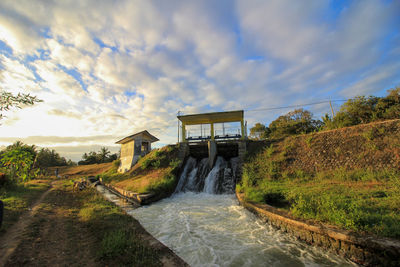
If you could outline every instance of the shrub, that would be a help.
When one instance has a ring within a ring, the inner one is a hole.
[[[141,164],[141,169],[145,170],[146,169],[151,165],[152,161],[153,160],[149,158],[145,158],[145,160],[144,158]]]
[[[179,167],[182,161],[178,159],[174,159],[170,161],[169,166],[174,170]]]
[[[160,167],[161,163],[160,159],[156,159],[158,160],[154,160],[151,162],[151,166],[156,169],[158,169]]]
[[[117,170],[119,167],[121,163],[121,160],[119,159],[115,160],[112,162],[112,164],[113,168]]]

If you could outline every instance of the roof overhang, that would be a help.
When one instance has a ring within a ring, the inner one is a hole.
[[[133,140],[134,140],[141,135],[147,136],[150,140],[151,143],[158,141],[159,141],[159,139],[152,135],[146,130],[145,130],[126,137],[116,142],[116,144],[124,144]]]
[[[243,110],[239,110],[237,111],[217,112],[209,113],[197,114],[187,115],[177,116],[177,117],[180,121],[186,125],[208,124],[215,123],[216,123],[239,122],[243,120],[244,116],[244,112]]]

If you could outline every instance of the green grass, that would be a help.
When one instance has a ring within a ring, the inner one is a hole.
[[[368,170],[352,170],[338,169],[334,171],[308,174],[300,170],[289,173],[273,172],[268,167],[271,163],[246,162],[243,169],[243,179],[237,189],[245,194],[245,200],[260,203],[265,203],[289,210],[294,217],[319,221],[338,226],[338,227],[362,233],[368,233],[386,237],[400,238],[400,172],[395,170],[372,171]]]
[[[4,211],[2,228],[0,230],[0,235],[2,234],[13,225],[24,212],[28,211],[28,209],[43,192],[48,188],[50,181],[48,180],[41,180],[39,184],[37,180],[33,180],[27,183],[13,184],[9,185],[6,187],[0,187],[0,198],[4,204]]]
[[[125,185],[124,189],[138,193],[146,193],[165,194],[166,196],[173,192],[177,182],[177,176],[181,162],[177,157],[178,149],[176,146],[167,146],[160,149],[156,149],[140,159],[132,170],[127,172],[128,173],[121,174],[117,172],[118,166],[114,166],[112,169],[98,176],[106,183],[116,184],[119,182],[127,180],[132,180],[124,184]],[[143,179],[148,179],[147,182],[143,182]]]
[[[149,246],[147,242],[141,239],[141,234],[137,229],[138,224],[131,217],[127,215],[119,208],[112,203],[107,201],[93,189],[79,192],[81,206],[78,212],[78,218],[87,225],[90,232],[97,240],[98,245],[96,259],[109,266],[161,266],[160,257],[159,253]]]

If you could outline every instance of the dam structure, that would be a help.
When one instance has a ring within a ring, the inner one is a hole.
[[[184,159],[190,156],[197,159],[202,159],[207,158],[208,166],[211,170],[216,161],[218,156],[228,159],[236,157],[242,160],[246,152],[247,135],[246,126],[244,119],[244,110],[219,112],[185,115],[178,115],[177,117],[181,126],[178,130],[178,137],[180,149],[180,158]],[[181,137],[179,139],[179,132]]]
[[[295,238],[285,234],[260,220],[253,214],[240,205],[234,193],[236,184],[241,177],[241,165],[246,149],[247,143],[243,117],[243,110],[221,114],[212,113],[182,116],[178,116],[182,125],[181,134],[182,140],[179,144],[179,157],[182,161],[182,166],[175,192],[171,197],[161,200],[150,205],[137,208],[124,206],[125,211],[138,220],[149,233],[171,249],[191,266],[326,266],[355,266],[347,260],[319,249],[304,245]],[[120,205],[118,198],[105,191],[106,197]],[[232,126],[227,124],[232,122],[237,124]],[[217,118],[222,115],[223,119]]]
[[[236,111],[218,112],[186,115],[179,115],[178,119],[182,126],[179,130],[182,140],[179,144],[180,154],[180,158],[185,161],[185,165],[181,174],[175,193],[191,191],[192,192],[203,192],[211,194],[234,194],[236,182],[240,175],[240,169],[241,163],[246,151],[246,141],[247,137],[243,110]]]

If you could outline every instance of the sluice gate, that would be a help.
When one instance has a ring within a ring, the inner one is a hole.
[[[179,115],[178,119],[181,124],[178,134],[180,133],[180,145],[184,151],[185,156],[190,156],[199,160],[201,159],[208,158],[208,164],[211,169],[214,166],[217,156],[222,157],[227,160],[237,157],[242,160],[246,151],[246,143],[247,137],[246,124],[244,120],[244,110],[237,111],[220,112],[186,115]]]

